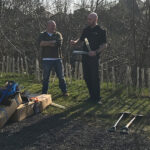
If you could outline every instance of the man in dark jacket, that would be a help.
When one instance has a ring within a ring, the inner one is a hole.
[[[47,30],[44,32],[40,34],[39,39],[39,44],[42,49],[42,53],[43,71],[43,85],[42,92],[43,94],[47,94],[48,88],[49,83],[50,73],[52,69],[53,68],[54,68],[56,73],[59,80],[59,86],[61,90],[62,91],[64,96],[68,96],[65,79],[64,78],[64,69],[62,61],[62,53],[61,48],[63,40],[61,33],[57,32],[56,29],[56,25],[55,21],[49,20],[47,26]]]
[[[88,100],[94,102],[101,104],[100,90],[100,86],[99,69],[99,57],[100,55],[106,47],[106,31],[102,29],[101,28],[98,24],[98,17],[96,13],[90,13],[88,17],[88,26],[84,29],[80,38],[76,40],[71,40],[71,44],[74,45],[75,45],[80,42],[84,42],[83,50],[89,53],[87,54],[89,55],[83,55],[82,59],[84,78],[86,83],[89,91],[90,97]],[[89,43],[89,46],[86,44],[85,39],[87,39]],[[90,47],[90,51],[89,49]]]

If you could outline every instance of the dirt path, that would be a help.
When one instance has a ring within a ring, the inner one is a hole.
[[[100,118],[93,120],[88,119],[88,117],[83,119],[79,119],[75,116],[67,117],[65,113],[52,116],[48,115],[47,116],[40,114],[27,119],[21,122],[8,125],[3,129],[0,130],[0,150],[48,150],[46,149],[55,150],[150,150],[150,141],[144,135],[140,134],[121,135],[118,133],[112,134],[108,134],[105,129],[105,127]]]

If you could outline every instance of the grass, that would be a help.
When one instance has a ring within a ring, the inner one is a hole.
[[[58,87],[58,80],[56,80],[53,84],[52,82],[49,92],[52,96],[54,102],[60,104],[64,106],[68,109],[64,110],[60,109],[50,106],[42,113],[45,114],[51,114],[49,115],[63,114],[65,118],[76,119],[82,119],[89,120],[90,124],[92,120],[97,121],[99,121],[99,119],[105,128],[111,127],[117,118],[118,114],[125,111],[131,112],[133,114],[142,114],[145,116],[140,121],[136,123],[136,129],[138,129],[138,131],[146,131],[146,132],[150,138],[150,127],[149,122],[150,124],[149,118],[148,120],[150,113],[150,98],[146,96],[137,96],[138,91],[134,91],[136,90],[133,88],[129,88],[131,89],[129,93],[128,93],[126,88],[123,86],[119,86],[115,89],[111,88],[113,87],[111,83],[110,82],[108,87],[106,83],[104,83],[101,87],[101,93],[103,100],[103,105],[99,105],[95,104],[87,103],[85,101],[88,97],[88,92],[85,84],[84,81],[80,80],[69,82],[71,81],[67,80],[68,86],[68,90],[71,96],[67,97],[62,97],[62,93]],[[5,81],[8,80],[13,80],[19,83],[21,87],[25,87],[24,88],[23,90],[27,90],[31,92],[32,93],[39,93],[41,92],[42,84],[35,80],[34,76],[30,76],[30,77],[24,75],[12,74],[1,74],[0,86],[4,85]],[[126,123],[129,119],[121,123],[122,126]],[[146,95],[148,94],[148,90],[144,89]]]

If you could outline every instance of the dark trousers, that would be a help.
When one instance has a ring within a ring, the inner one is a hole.
[[[47,94],[49,82],[50,75],[52,68],[54,68],[56,73],[59,80],[59,87],[63,93],[67,92],[66,83],[64,77],[64,69],[63,64],[61,59],[57,60],[43,60],[43,83],[42,94]]]
[[[83,68],[84,79],[87,85],[89,91],[90,97],[93,101],[99,101],[101,97],[100,96],[100,85],[99,70],[99,58],[96,56],[92,57],[88,56],[83,56],[82,60]]]

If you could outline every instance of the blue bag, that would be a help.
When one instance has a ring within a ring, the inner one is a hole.
[[[1,87],[0,90],[0,104],[4,101],[15,95],[15,94],[19,92],[18,84],[13,81],[8,81],[6,87],[7,88],[2,89]]]

